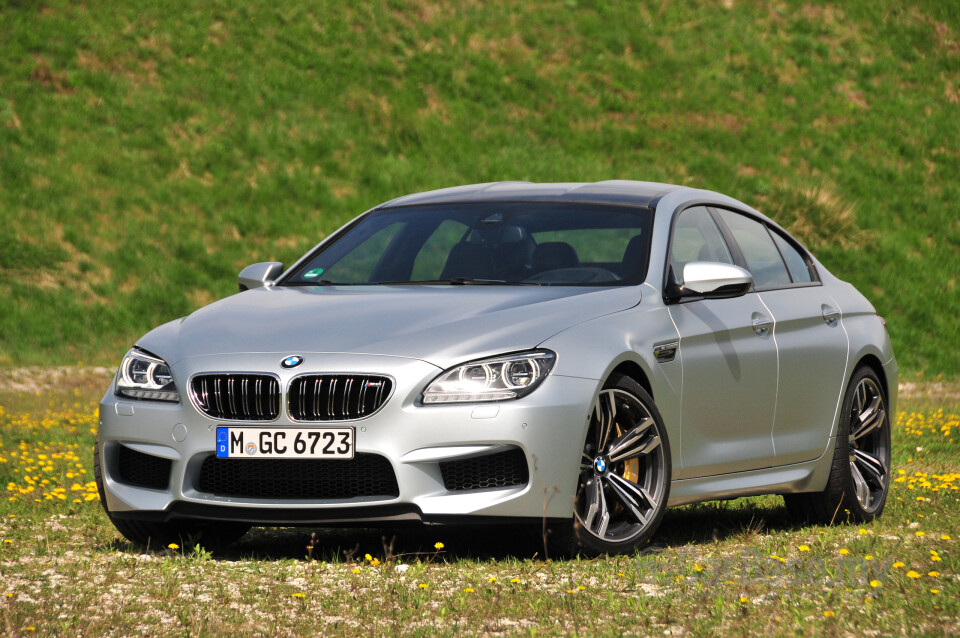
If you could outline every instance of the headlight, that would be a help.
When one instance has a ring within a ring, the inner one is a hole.
[[[470,362],[447,370],[432,382],[423,393],[423,404],[493,401],[519,398],[533,391],[549,373],[556,360],[556,354],[545,349]]]
[[[180,399],[169,366],[162,360],[135,349],[131,349],[124,358],[118,371],[116,383],[116,394],[133,398],[175,402]]]

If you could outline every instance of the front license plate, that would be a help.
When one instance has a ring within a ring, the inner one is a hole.
[[[354,458],[354,447],[355,429],[351,427],[345,428],[277,428],[227,427],[217,427],[216,456],[222,458],[270,458],[339,459],[348,460]]]

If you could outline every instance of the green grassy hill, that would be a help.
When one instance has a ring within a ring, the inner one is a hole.
[[[147,329],[235,291],[237,271],[251,261],[291,261],[340,224],[374,204],[407,192],[491,180],[580,181],[620,178],[682,183],[726,192],[773,216],[799,234],[833,272],[859,286],[885,315],[906,375],[960,377],[960,296],[960,3],[934,0],[906,2],[860,0],[834,4],[787,2],[513,2],[259,2],[0,2],[0,365],[77,362],[112,364]]]

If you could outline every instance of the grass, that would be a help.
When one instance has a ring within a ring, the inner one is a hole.
[[[166,3],[0,1],[0,240],[0,366],[86,362],[112,366],[141,333],[235,291],[235,275],[247,263],[269,260],[289,262],[361,210],[406,192],[490,180],[587,181],[614,178],[658,180],[721,190],[761,209],[797,231],[829,268],[867,293],[887,320],[900,362],[908,378],[960,377],[960,334],[955,329],[960,232],[956,211],[960,169],[960,7],[938,0],[824,3],[562,1],[457,3],[440,0],[288,3],[200,3],[171,10]]]
[[[218,635],[227,627],[236,636],[321,635],[716,635],[749,633],[779,635],[960,635],[960,442],[960,402],[955,391],[930,397],[925,387],[904,398],[893,434],[893,483],[887,509],[875,523],[799,527],[790,521],[779,497],[759,497],[670,509],[653,543],[638,555],[595,559],[545,560],[539,543],[509,529],[408,528],[391,530],[255,529],[237,544],[216,554],[200,546],[137,550],[118,535],[107,520],[90,485],[97,396],[104,387],[104,372],[80,372],[33,392],[0,391],[0,487],[6,490],[0,504],[0,623],[4,635]]]

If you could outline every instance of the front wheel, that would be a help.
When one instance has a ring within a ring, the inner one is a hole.
[[[554,547],[564,553],[582,553],[590,555],[627,553],[634,551],[652,537],[661,521],[669,495],[671,467],[671,454],[663,420],[650,395],[634,380],[617,374],[605,384],[594,404],[580,461],[580,476],[572,522],[564,528],[554,528]]]
[[[826,524],[845,519],[860,522],[872,521],[880,515],[884,507],[889,489],[889,470],[891,462],[891,433],[885,397],[877,374],[871,368],[861,368],[853,375],[844,398],[830,477],[824,491],[816,493],[790,494],[784,496],[787,508],[793,517],[803,522]]]

